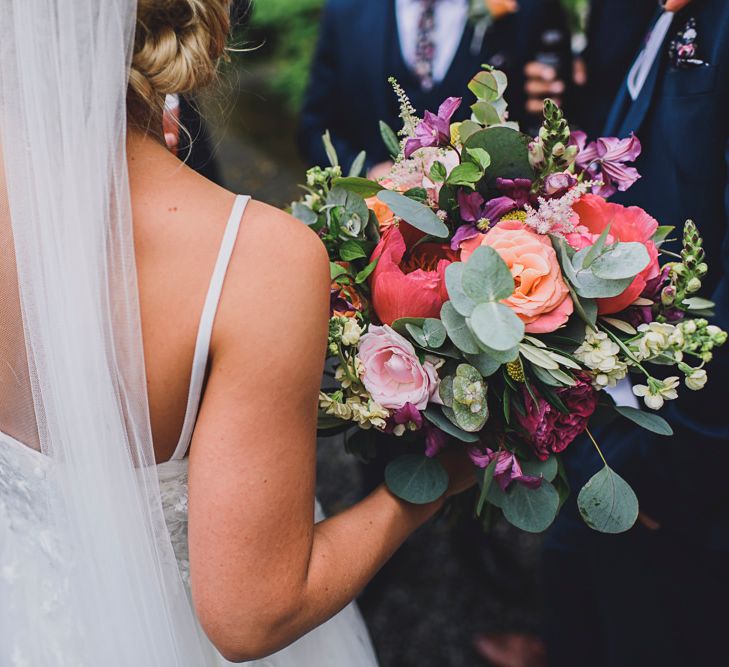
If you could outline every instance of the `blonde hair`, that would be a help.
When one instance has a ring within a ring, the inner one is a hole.
[[[129,123],[148,130],[161,116],[166,94],[190,93],[212,82],[216,77],[219,60],[226,54],[226,44],[230,29],[230,12],[231,0],[138,0],[136,37],[128,90],[127,110]]]

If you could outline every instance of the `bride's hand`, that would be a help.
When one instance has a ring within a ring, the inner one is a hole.
[[[468,490],[477,483],[475,466],[468,456],[466,449],[463,446],[457,445],[448,448],[439,456],[439,460],[446,470],[449,477],[449,486],[445,496],[447,498],[457,495]]]

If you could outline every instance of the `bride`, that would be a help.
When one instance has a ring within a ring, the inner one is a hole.
[[[213,79],[229,30],[229,0],[0,0],[0,664],[4,666],[203,666],[255,660],[276,667],[344,667],[377,664],[365,628],[351,601],[408,535],[437,512],[444,500],[418,507],[396,499],[384,487],[337,517],[315,523],[315,438],[317,394],[327,338],[329,271],[324,247],[306,227],[273,208],[224,191],[186,168],[163,146],[161,116],[165,94],[191,92]],[[448,495],[467,489],[474,480],[464,456],[452,454],[444,460],[453,480]]]

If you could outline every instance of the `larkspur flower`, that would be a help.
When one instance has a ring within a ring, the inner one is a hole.
[[[651,409],[656,410],[660,410],[663,406],[666,400],[675,400],[678,396],[677,389],[679,385],[679,378],[675,375],[662,380],[652,378],[648,378],[648,385],[635,385],[632,392],[638,397],[643,399],[646,406]]]
[[[611,196],[618,191],[625,191],[639,179],[640,175],[634,167],[627,167],[626,163],[635,161],[639,156],[642,150],[641,143],[633,133],[629,138],[623,139],[612,137],[605,137],[588,144],[585,132],[576,131],[571,134],[570,144],[576,146],[579,151],[576,160],[576,165],[588,174],[591,179],[602,182],[601,186],[596,184],[593,193],[606,198]]]
[[[424,119],[415,127],[415,136],[408,139],[405,145],[404,152],[405,158],[410,158],[415,151],[421,148],[430,147],[445,146],[449,144],[451,139],[450,126],[450,121],[462,102],[462,98],[450,97],[443,102],[439,108],[437,115],[429,111],[425,112]]]

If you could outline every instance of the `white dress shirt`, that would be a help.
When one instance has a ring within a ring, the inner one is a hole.
[[[435,27],[433,38],[435,47],[433,67],[433,81],[438,84],[446,77],[463,37],[463,33],[468,20],[469,8],[469,0],[439,0],[435,7]],[[413,70],[415,65],[419,22],[422,14],[422,5],[420,0],[396,0],[396,12],[399,38],[403,57],[407,65]]]

